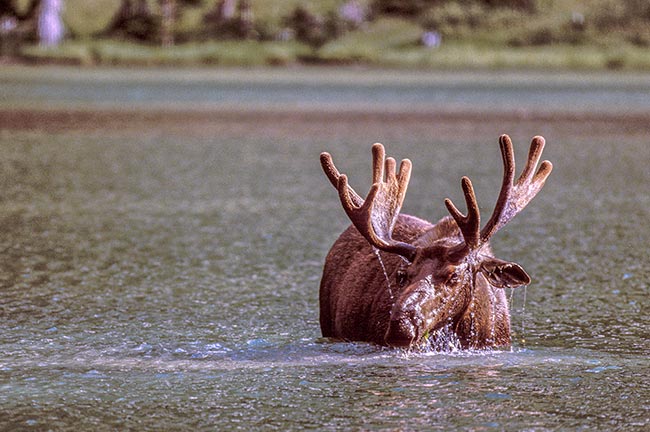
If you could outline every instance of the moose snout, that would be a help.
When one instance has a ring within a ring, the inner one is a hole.
[[[398,347],[407,347],[412,345],[418,341],[425,330],[426,311],[430,309],[429,305],[435,297],[430,289],[428,284],[418,284],[407,288],[394,305],[391,312],[387,330],[384,338],[387,345]]]
[[[411,317],[403,315],[395,318],[391,318],[385,338],[385,344],[396,347],[409,347],[418,337],[418,326]]]

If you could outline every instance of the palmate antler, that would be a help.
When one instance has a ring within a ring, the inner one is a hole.
[[[372,146],[373,164],[373,183],[365,200],[348,185],[348,180],[346,174],[340,174],[333,163],[331,155],[325,152],[320,155],[322,168],[330,181],[338,191],[342,206],[353,224],[365,239],[373,246],[383,251],[399,254],[412,262],[416,252],[416,247],[410,244],[394,240],[391,236],[403,202],[410,178],[411,170],[411,162],[407,158],[401,162],[399,172],[396,174],[396,160],[390,157],[385,159],[385,151],[382,144],[377,143]]]
[[[529,152],[526,166],[517,181],[513,183],[515,172],[515,164],[513,148],[511,139],[506,135],[502,135],[499,140],[504,166],[504,175],[501,190],[493,214],[484,228],[480,230],[480,214],[475,194],[470,179],[464,176],[462,180],[462,186],[468,211],[467,215],[463,215],[449,199],[445,199],[445,205],[459,227],[467,246],[471,250],[477,249],[487,242],[498,230],[504,226],[529,203],[542,188],[552,169],[552,164],[546,160],[541,163],[539,169],[535,170],[540,159],[545,143],[544,137],[538,136],[533,138]]]

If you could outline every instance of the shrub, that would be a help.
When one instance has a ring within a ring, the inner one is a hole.
[[[374,0],[372,7],[373,12],[379,14],[411,16],[415,16],[420,14],[428,8],[437,4],[443,3],[445,0]]]
[[[265,37],[267,28],[256,23],[253,17],[251,2],[247,0],[242,0],[237,3],[229,2],[228,4],[232,6],[232,10],[225,6],[226,2],[217,2],[216,6],[203,16],[203,35],[210,38],[225,39],[256,39],[260,38],[260,31],[264,32]]]
[[[558,27],[553,27],[545,25],[521,33],[511,38],[507,43],[511,46],[542,46],[556,44],[566,44],[577,45],[586,42],[587,36],[584,27],[576,26],[571,21]]]
[[[102,33],[104,36],[117,36],[140,41],[152,41],[156,39],[160,32],[161,24],[160,18],[152,13],[149,8],[146,0],[137,0],[133,2],[130,0],[123,0],[120,7],[107,27]]]
[[[293,30],[296,40],[307,44],[314,48],[320,48],[328,42],[342,35],[346,29],[346,22],[339,14],[334,11],[329,12],[324,18],[310,12],[302,6],[298,6],[286,20],[286,25]]]
[[[471,3],[466,5],[462,5],[457,2],[449,2],[445,4],[428,10],[421,19],[422,24],[424,28],[434,30],[440,31],[444,33],[450,33],[450,30],[461,28],[473,28],[477,27],[485,20],[486,10],[483,6],[477,3]]]

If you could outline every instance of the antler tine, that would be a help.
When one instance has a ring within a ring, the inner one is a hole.
[[[339,189],[339,179],[341,175],[337,168],[335,166],[333,162],[332,157],[328,152],[323,152],[320,156],[320,160],[323,170],[331,183],[335,188]],[[349,192],[349,197],[352,202],[358,207],[362,205],[364,201],[358,193],[348,186]]]
[[[542,187],[546,179],[550,174],[552,170],[552,164],[550,161],[546,160],[541,163],[539,169],[534,173],[535,168],[540,160],[545,144],[545,139],[541,136],[535,136],[532,141],[528,156],[527,164],[522,173],[517,181],[517,185],[521,185],[526,182],[536,186],[535,195]]]
[[[331,157],[328,153],[321,153],[321,165],[331,183],[337,188],[343,208],[357,230],[376,248],[403,256],[410,260],[414,258],[416,247],[410,244],[392,240],[392,232],[404,199],[411,172],[411,162],[407,159],[403,160],[400,166],[399,173],[396,173],[396,161],[392,158],[385,158],[385,151],[383,145],[377,143],[372,147],[373,159],[373,183],[365,201],[349,186],[347,176],[338,172],[333,163]]]
[[[519,178],[516,182],[519,184],[526,180],[530,181],[536,167],[541,157],[545,144],[545,139],[541,136],[536,136],[532,139],[527,160],[527,163]]]
[[[510,198],[513,186],[513,181],[515,174],[515,161],[512,141],[508,135],[504,134],[499,137],[499,143],[504,167],[504,171],[502,184],[495,208],[488,222],[481,232],[480,240],[485,241],[491,237],[496,232],[499,220]]]
[[[372,147],[373,165],[373,170],[372,183],[373,185],[382,181],[384,177],[384,167],[385,153],[385,149],[383,145],[379,143],[375,143]]]
[[[513,184],[515,169],[514,153],[511,139],[506,135],[502,135],[499,140],[504,166],[504,178],[497,202],[491,218],[481,232],[480,241],[484,242],[488,240],[501,228],[505,225],[517,214],[524,209],[529,202],[533,199],[543,186],[552,169],[552,164],[546,160],[541,163],[539,169],[535,172],[545,144],[544,138],[536,135],[532,140],[526,165],[517,181]]]
[[[445,204],[448,210],[460,229],[466,244],[471,249],[476,249],[479,245],[480,237],[479,233],[480,227],[480,213],[472,183],[468,177],[463,177],[461,183],[467,207],[467,215],[462,214],[449,198],[445,199]]]

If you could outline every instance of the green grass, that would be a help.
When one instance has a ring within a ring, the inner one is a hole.
[[[45,48],[35,45],[25,47],[22,51],[23,56],[29,60],[39,62],[69,63],[83,65],[126,65],[149,66],[174,65],[204,65],[247,66],[280,65],[296,62],[298,57],[310,52],[309,47],[293,42],[272,42],[260,43],[253,41],[216,41],[178,45],[170,48],[110,40],[98,40],[94,41],[69,41],[56,48]]]
[[[375,66],[431,68],[548,69],[592,70],[606,69],[650,70],[650,33],[642,20],[634,20],[624,30],[599,31],[594,23],[606,12],[614,10],[619,0],[573,0],[562,2],[555,0],[539,0],[544,9],[532,16],[513,10],[488,10],[475,6],[467,9],[459,3],[446,3],[431,10],[418,19],[380,17],[358,30],[347,33],[317,49],[298,42],[254,41],[212,41],[187,43],[168,48],[110,39],[96,39],[91,36],[104,28],[118,7],[121,0],[66,0],[65,22],[76,37],[53,49],[44,49],[34,45],[23,47],[22,53],[26,59],[34,61],[72,63],[84,65],[238,65],[242,66],[283,65],[305,62],[331,64],[359,63]],[[302,1],[296,0],[252,0],[255,19],[277,30],[286,16],[299,4],[320,15],[339,7],[345,0]],[[439,29],[443,35],[443,45],[437,49],[428,49],[420,45],[419,40],[428,20],[439,21],[441,16],[480,17],[480,24],[443,25]],[[177,27],[180,32],[196,29],[204,13],[214,6],[214,1],[205,1],[201,7],[187,9]],[[572,39],[570,21],[572,12],[584,13],[588,28]],[[535,44],[541,35],[550,38],[551,43]],[[157,10],[157,0],[150,0],[152,10]],[[19,4],[25,5],[28,0],[20,0]]]
[[[328,64],[355,63],[386,67],[408,67],[442,69],[466,68],[471,69],[558,69],[581,70],[621,69],[634,70],[650,70],[650,50],[632,45],[554,45],[534,47],[512,47],[502,44],[490,44],[482,42],[444,41],[440,48],[429,49],[418,44],[422,29],[411,22],[401,19],[379,19],[362,31],[352,32],[316,50],[297,42],[215,41],[183,44],[170,48],[113,40],[77,40],[69,41],[56,48],[44,48],[34,45],[23,48],[22,54],[28,59],[35,61],[49,61],[87,65],[115,65],[119,64],[151,66],[164,65],[198,65],[253,66],[294,64],[306,60]]]
[[[49,62],[85,65],[126,65],[149,66],[178,65],[191,66],[212,65],[235,66],[258,66],[295,64],[306,60],[326,64],[360,63],[372,66],[432,69],[535,69],[596,70],[612,69],[633,70],[650,70],[650,51],[641,47],[627,46],[622,48],[572,45],[533,47],[483,46],[466,43],[449,42],[436,49],[428,49],[416,44],[416,32],[409,26],[396,26],[403,28],[404,32],[395,32],[393,38],[374,38],[371,30],[367,35],[356,34],[331,43],[316,51],[303,44],[292,42],[219,41],[185,44],[165,49],[155,46],[109,40],[87,41],[69,41],[56,48],[45,49],[35,45],[23,48],[23,54],[27,59],[37,62]]]
[[[365,30],[350,33],[323,46],[318,52],[318,57],[325,61],[337,62],[356,61],[371,63],[385,63],[387,57],[396,56],[401,50],[408,56],[407,51],[416,46],[422,31],[420,27],[412,22],[401,19],[380,19],[370,24]]]

